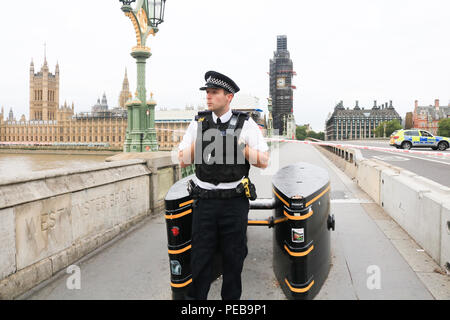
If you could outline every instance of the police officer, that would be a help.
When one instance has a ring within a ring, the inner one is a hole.
[[[224,300],[239,300],[242,291],[241,276],[244,260],[247,254],[247,241],[246,236],[249,207],[249,189],[244,189],[243,179],[248,178],[250,165],[266,169],[269,160],[268,147],[257,124],[245,113],[232,110],[230,104],[234,96],[240,89],[232,79],[218,72],[210,71],[205,74],[206,85],[199,90],[206,90],[208,111],[200,112],[190,124],[179,146],[179,161],[182,168],[195,162],[196,174],[193,193],[195,201],[193,212],[191,266],[193,280],[187,298],[206,300],[213,279],[212,263],[215,252],[220,251],[222,258],[223,281],[221,295]]]

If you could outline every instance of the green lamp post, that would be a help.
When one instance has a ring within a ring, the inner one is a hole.
[[[136,59],[137,67],[137,89],[135,98],[128,101],[126,105],[128,110],[128,124],[124,146],[124,152],[145,152],[158,151],[158,145],[155,127],[155,109],[156,103],[152,97],[147,102],[146,83],[146,61],[151,55],[151,50],[146,45],[147,38],[151,33],[154,37],[158,31],[158,25],[164,21],[165,4],[166,0],[138,0],[134,9],[131,5],[137,0],[119,0],[123,4],[121,9],[132,22],[136,33],[137,45],[132,48],[131,56]]]

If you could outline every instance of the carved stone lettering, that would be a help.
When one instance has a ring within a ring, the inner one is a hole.
[[[47,231],[50,229],[51,229],[55,228],[56,224],[56,218],[57,214],[54,210],[50,210],[52,211],[41,214],[41,230],[42,232]],[[64,210],[64,208],[63,208],[56,210],[59,212],[63,212]]]
[[[52,255],[71,245],[72,241],[71,210],[71,194],[65,195],[33,202],[15,207],[16,219],[17,267],[19,270],[36,262]]]
[[[134,216],[147,211],[149,207],[149,181],[147,177],[141,177],[132,179],[85,190],[73,194],[72,215],[75,239],[79,239],[111,228],[118,224],[122,223]]]

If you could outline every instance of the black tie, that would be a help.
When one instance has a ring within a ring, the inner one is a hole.
[[[220,119],[221,118],[217,118],[216,122],[217,128],[221,131],[222,135],[225,135],[225,128],[227,127],[225,127]]]

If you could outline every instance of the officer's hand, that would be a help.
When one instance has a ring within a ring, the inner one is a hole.
[[[188,147],[183,150],[179,152],[178,157],[180,163],[180,167],[183,168],[184,168],[192,164],[193,164],[194,160],[195,148],[195,143],[192,143],[190,147]]]
[[[244,152],[247,145],[246,144],[245,142],[241,137],[238,141],[238,145],[239,149],[243,151]]]

